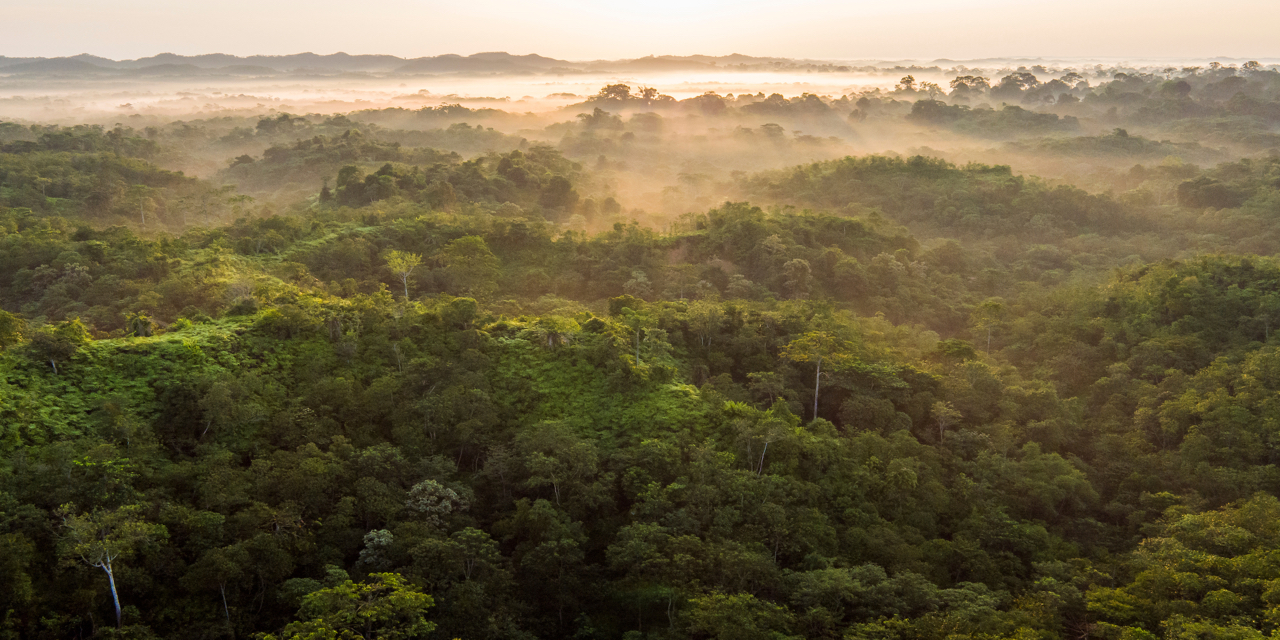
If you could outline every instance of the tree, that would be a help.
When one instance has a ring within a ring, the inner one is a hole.
[[[1156,637],[1127,631],[1144,627],[1149,633],[1165,628],[1167,638],[1266,638],[1256,626],[1274,627],[1274,559],[1280,550],[1280,499],[1261,492],[1251,498],[1201,513],[1186,513],[1186,508],[1168,508],[1166,517],[1129,557],[1129,581],[1112,588],[1096,585],[1087,591],[1087,608],[1101,627],[1127,632],[1121,637]],[[1260,584],[1269,591],[1258,593]]]
[[[736,418],[734,425],[740,441],[746,445],[746,459],[749,467],[758,477],[762,474],[770,444],[789,438],[794,430],[795,417],[785,407],[785,403],[776,404],[767,411],[760,411],[741,403],[729,402],[726,406],[726,412]],[[757,443],[760,444],[758,458],[755,453]]]
[[[596,106],[591,114],[578,114],[577,118],[582,121],[586,129],[621,129],[623,125],[621,117],[610,113]]]
[[[248,213],[248,206],[256,200],[251,196],[244,194],[237,194],[229,196],[225,202],[232,207],[233,213],[237,216],[242,216]]]
[[[813,418],[818,418],[818,404],[823,361],[827,361],[830,365],[840,366],[852,359],[855,346],[852,342],[837,337],[829,333],[820,331],[812,331],[796,338],[783,348],[781,356],[796,362],[813,362],[816,366],[813,411]]]
[[[752,394],[761,399],[767,398],[767,404],[772,405],[786,393],[786,382],[781,374],[771,372],[754,372],[747,375],[749,382],[748,388]]]
[[[435,604],[432,596],[422,593],[397,573],[374,573],[364,582],[358,583],[348,580],[338,585],[316,591],[304,597],[298,615],[303,619],[287,625],[280,636],[281,640],[318,640],[323,639],[346,640],[410,640],[427,637],[436,627],[435,623],[425,620],[424,612]],[[275,636],[267,635],[263,640],[275,640]]]
[[[652,284],[643,270],[636,269],[632,271],[632,277],[624,285],[624,291],[627,295],[644,300],[652,295]]]
[[[904,76],[895,87],[896,90],[907,92],[914,92],[916,89],[916,80],[912,75]]]
[[[455,491],[434,480],[425,480],[413,486],[409,493],[405,506],[413,511],[423,515],[425,520],[433,526],[439,527],[444,525],[443,517],[455,511],[467,510],[470,503]]]
[[[154,540],[167,537],[167,529],[162,525],[149,523],[144,520],[141,505],[129,505],[108,511],[96,510],[92,513],[76,515],[74,504],[65,504],[56,511],[62,519],[66,533],[62,551],[64,555],[79,559],[89,566],[102,569],[108,576],[118,628],[122,623],[120,599],[115,581],[115,570],[118,562],[130,557],[139,546]]]
[[[498,549],[498,545],[487,532],[471,527],[467,527],[452,534],[451,539],[456,546],[458,558],[461,562],[461,566],[465,580],[470,580],[477,576],[482,570],[493,571],[500,571],[503,558]]]
[[[690,330],[698,337],[699,345],[705,349],[710,349],[713,339],[720,330],[724,319],[724,315],[721,306],[717,303],[700,300],[690,304],[686,317],[686,321]]]
[[[647,332],[656,330],[658,321],[646,314],[638,312],[630,307],[623,307],[620,311],[620,319],[629,330],[632,336],[633,345],[635,350],[635,359],[636,365],[642,364],[641,357],[641,343]]]
[[[990,353],[992,335],[999,328],[1003,326],[1006,311],[1003,299],[999,298],[989,298],[977,306],[972,313],[970,320],[975,331],[986,334],[986,352]]]
[[[21,342],[24,333],[26,329],[26,324],[21,318],[0,309],[0,350],[17,344]]]
[[[809,262],[802,259],[793,259],[783,264],[784,283],[788,292],[793,299],[806,299],[809,295],[812,270]]]
[[[211,549],[203,554],[200,559],[193,564],[182,579],[183,585],[192,590],[216,588],[219,593],[226,623],[229,629],[232,624],[231,616],[226,593],[228,584],[242,576],[246,567],[250,565],[249,555],[239,544],[227,547]]]
[[[568,178],[558,175],[553,175],[541,190],[539,202],[543,207],[568,211],[577,203],[579,196]]]
[[[939,432],[939,444],[943,441],[944,436],[947,429],[959,421],[962,417],[961,413],[952,406],[950,402],[936,401],[931,407],[931,413],[938,426]]]
[[[666,528],[653,523],[637,523],[622,527],[607,550],[607,557],[611,569],[626,575],[622,581],[636,596],[637,611],[642,615],[644,602],[656,595],[665,599],[669,622],[674,626],[675,601],[679,591],[676,586],[679,570],[673,570],[673,563],[664,552],[672,539]],[[636,622],[642,627],[642,617]]]
[[[388,555],[388,551],[396,541],[394,535],[386,528],[369,532],[363,537],[364,547],[360,552],[356,565],[367,570],[384,571],[390,568],[391,559]]]
[[[793,616],[786,608],[757,598],[749,593],[729,594],[714,592],[707,595],[691,599],[689,611],[686,615],[690,629],[696,636],[716,640],[783,640],[790,637],[788,633],[793,622]]]
[[[78,318],[60,323],[54,327],[45,327],[37,331],[31,336],[29,347],[34,355],[40,360],[49,362],[56,376],[58,372],[57,363],[66,360],[76,353],[79,348],[91,341],[88,332]]]
[[[524,484],[530,488],[551,487],[555,504],[560,505],[563,497],[571,497],[577,502],[591,506],[603,500],[603,491],[594,481],[599,474],[599,455],[595,444],[577,437],[563,422],[545,422],[520,432],[515,441],[516,450],[522,453],[522,461],[528,476]]]
[[[404,289],[404,294],[407,301],[409,298],[408,279],[415,268],[421,264],[422,260],[421,255],[397,250],[390,250],[386,256],[387,266],[390,271],[401,279]]]
[[[140,218],[141,226],[145,227],[146,223],[146,208],[149,206],[153,208],[155,207],[154,197],[159,194],[158,190],[145,185],[135,184],[129,187],[127,194],[129,198],[135,202],[138,207]]]
[[[139,337],[149,337],[153,335],[154,329],[154,324],[150,316],[143,310],[138,312],[130,313],[126,318],[126,331],[128,335]]]
[[[0,555],[0,603],[6,603],[0,607],[0,628],[12,629],[11,622],[16,616],[18,607],[30,605],[34,599],[36,592],[33,587],[29,570],[36,556],[35,547],[24,535],[16,533],[0,534],[0,549],[4,549],[4,553]]]
[[[581,328],[577,322],[569,318],[550,316],[539,319],[526,330],[526,334],[534,340],[539,345],[552,350],[570,344]]]
[[[1016,72],[1002,78],[1000,82],[991,91],[992,96],[998,98],[1009,98],[1014,97],[1029,89],[1035,88],[1040,85],[1038,78],[1030,72]]]
[[[608,84],[600,90],[596,97],[597,100],[626,102],[632,98],[630,85],[620,84]]]
[[[982,76],[964,75],[966,76],[959,76],[951,80],[949,84],[953,91],[960,92],[983,91],[990,89],[989,79]]]
[[[465,236],[449,242],[439,256],[445,267],[445,271],[450,280],[459,292],[474,296],[483,296],[493,293],[497,288],[497,279],[500,272],[500,261],[492,252],[480,236]]]

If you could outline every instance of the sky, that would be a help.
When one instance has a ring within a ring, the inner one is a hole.
[[[649,55],[742,54],[836,60],[946,59],[960,60],[1014,56],[1105,59],[1280,59],[1280,2],[1273,0],[1079,0],[1070,2],[1039,0],[645,0],[627,3],[580,0],[381,0],[371,3],[331,0],[233,0],[183,2],[176,0],[0,0],[5,35],[0,40],[0,57],[52,57],[89,53],[115,59],[130,59],[165,52],[184,54],[216,53],[277,55],[304,52],[385,53],[409,58],[451,53],[468,54],[486,51],[539,54],[570,60],[620,59]]]

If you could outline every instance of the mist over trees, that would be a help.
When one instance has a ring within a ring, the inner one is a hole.
[[[868,65],[890,82],[835,94],[760,90],[682,95],[661,85],[609,81],[589,95],[558,96],[533,109],[495,99],[329,110],[180,107],[118,118],[10,117],[0,123],[0,634],[7,638],[614,638],[639,639],[1264,638],[1276,634],[1278,447],[1280,264],[1280,70],[1257,62],[1142,68],[1022,63],[985,67]],[[327,74],[512,73],[541,77],[573,70],[548,57],[482,54],[410,60],[388,56],[290,57]],[[0,84],[72,69],[106,84],[161,64],[192,65],[178,77],[207,78],[237,64],[286,64],[283,60],[161,57],[153,61],[0,60]],[[605,62],[595,69],[683,68],[832,75],[860,69],[822,62],[698,57]]]

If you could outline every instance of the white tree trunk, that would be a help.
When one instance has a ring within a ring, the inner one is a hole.
[[[121,607],[116,586],[114,579],[114,573],[109,559],[99,565],[106,573],[108,577],[111,590],[117,623],[118,628],[122,626],[122,620]]]
[[[817,419],[818,404],[820,383],[821,365],[822,360],[820,356],[817,361],[817,372],[815,376],[815,387],[813,413],[813,419]]]

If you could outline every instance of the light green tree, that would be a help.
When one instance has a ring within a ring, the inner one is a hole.
[[[404,294],[407,301],[409,298],[409,291],[408,284],[409,278],[415,268],[421,264],[422,260],[421,255],[397,250],[390,250],[386,256],[387,268],[401,280],[404,288]]]
[[[437,625],[426,620],[424,614],[434,603],[432,596],[422,593],[396,573],[374,573],[364,582],[358,583],[348,580],[333,587],[318,590],[305,596],[299,611],[300,620],[286,626],[279,638],[285,640],[410,640],[428,637]],[[265,635],[262,640],[277,640],[275,635]]]

